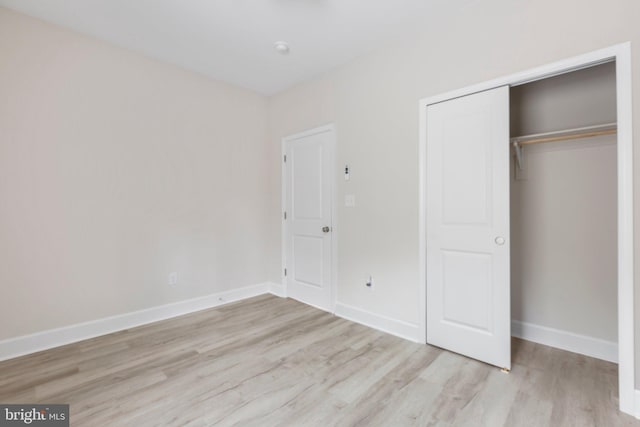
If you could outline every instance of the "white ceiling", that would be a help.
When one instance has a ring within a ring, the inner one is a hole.
[[[426,24],[438,5],[467,3],[471,0],[448,1],[444,0],[0,0],[0,5],[107,41],[112,43],[204,74],[216,79],[239,85],[267,95],[272,94],[338,66],[374,48],[386,40]],[[288,56],[279,55],[273,48],[274,42],[284,40],[290,44],[291,52]]]

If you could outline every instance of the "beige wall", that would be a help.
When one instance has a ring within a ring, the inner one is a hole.
[[[615,61],[603,64],[510,88],[510,131],[512,137],[608,123],[615,123],[617,115],[616,108],[616,66]]]
[[[0,8],[0,233],[1,339],[95,319],[263,282],[266,278],[267,198],[266,177],[272,168],[266,161],[266,99],[253,93],[226,85]],[[179,286],[168,287],[168,273],[178,272]]]
[[[634,0],[616,0],[608,2],[557,1],[547,0],[533,2],[495,0],[468,3],[457,10],[456,16],[438,16],[437,20],[426,22],[422,31],[401,43],[385,46],[313,81],[300,85],[271,98],[269,106],[272,164],[278,164],[280,137],[328,122],[336,122],[338,167],[348,163],[354,171],[348,183],[338,177],[337,200],[342,201],[345,194],[355,194],[358,206],[349,209],[339,206],[338,301],[410,323],[418,323],[418,99],[427,97],[626,41],[633,41],[633,70],[640,70],[640,28],[635,20],[640,14],[640,4]],[[274,231],[271,235],[270,277],[279,278],[279,233]],[[635,129],[640,128],[640,85],[636,84],[633,93]],[[279,198],[272,197],[271,228],[279,228]],[[376,286],[371,290],[365,288],[362,277],[367,273],[373,273]],[[272,194],[279,194],[279,177],[274,173],[271,188]],[[636,171],[636,195],[640,198],[640,174]],[[640,148],[635,151],[635,163],[640,165]],[[636,315],[636,331],[640,332],[640,316]],[[636,269],[640,268],[640,252],[636,257]],[[640,289],[636,289],[636,299],[640,303]],[[640,339],[635,352],[640,356]],[[636,210],[636,223],[640,216],[640,210]]]
[[[525,150],[527,180],[511,180],[511,279],[512,319],[610,341],[617,342],[617,242],[616,227],[617,203],[616,142],[613,136],[528,146]]]

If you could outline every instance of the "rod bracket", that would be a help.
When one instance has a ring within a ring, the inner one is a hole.
[[[522,170],[523,154],[523,149],[521,145],[520,145],[518,141],[514,141],[513,143],[513,147],[516,155],[517,164],[519,169]]]

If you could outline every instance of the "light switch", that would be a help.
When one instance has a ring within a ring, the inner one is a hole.
[[[355,195],[345,195],[345,207],[355,207]]]

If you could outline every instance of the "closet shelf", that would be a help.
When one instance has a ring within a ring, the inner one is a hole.
[[[613,134],[617,133],[617,123],[608,123],[599,125],[571,129],[551,132],[528,135],[510,138],[515,150],[518,167],[522,170],[522,146],[529,145],[561,141],[584,138]]]

